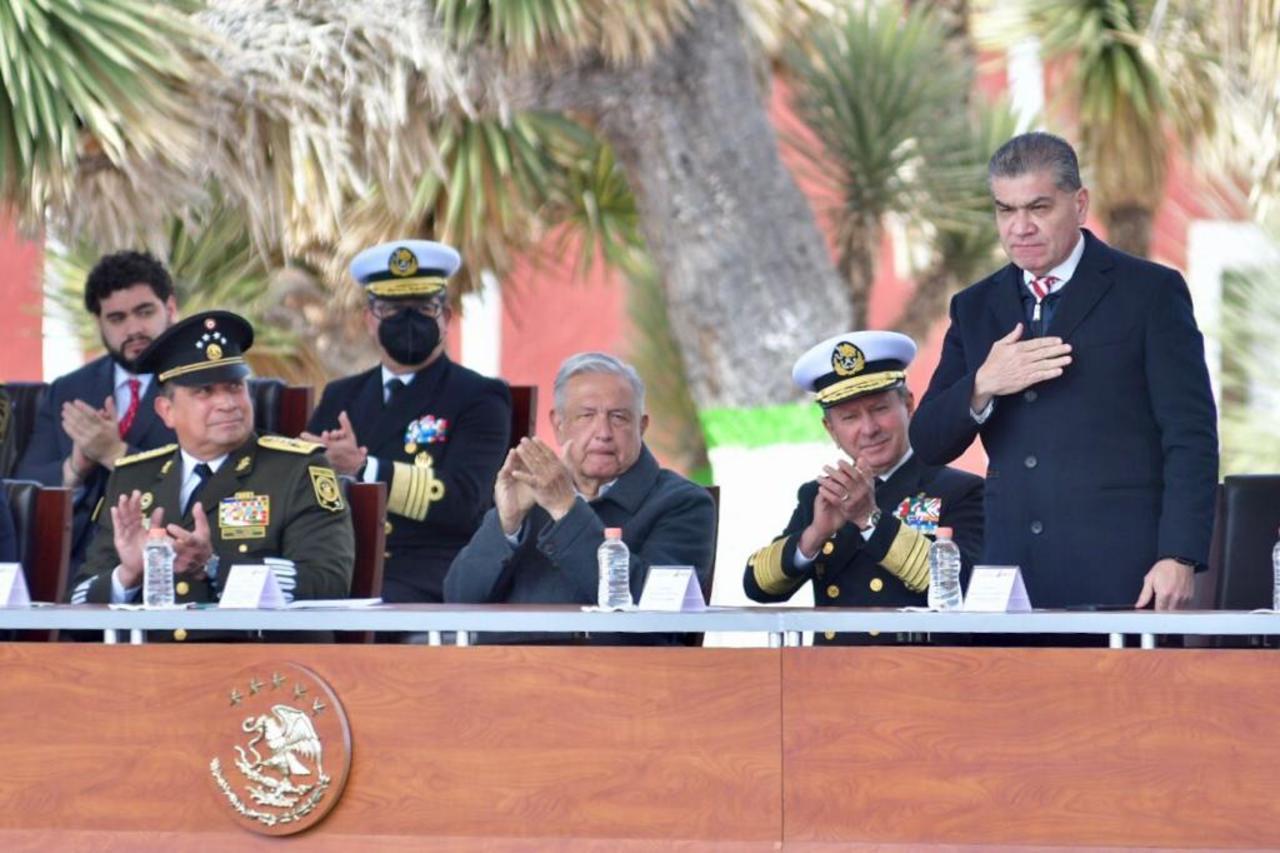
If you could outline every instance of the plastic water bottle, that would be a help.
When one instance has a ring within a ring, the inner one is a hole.
[[[143,553],[144,569],[143,602],[145,608],[160,608],[171,607],[175,604],[174,587],[174,575],[175,551],[172,540],[162,526],[149,529]]]
[[[598,602],[599,607],[612,609],[630,608],[633,604],[629,580],[629,549],[622,540],[622,528],[606,528],[604,540],[598,550],[598,569],[599,573]]]
[[[939,527],[936,532],[936,538],[930,549],[930,584],[928,592],[928,605],[931,609],[943,611],[960,609],[964,603],[960,584],[961,566],[961,556],[959,548],[952,540],[953,530],[948,527]]]
[[[1273,609],[1280,612],[1280,539],[1273,548],[1272,560],[1273,558]]]

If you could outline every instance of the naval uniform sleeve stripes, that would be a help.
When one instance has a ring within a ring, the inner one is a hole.
[[[929,586],[929,570],[928,559],[931,540],[920,532],[905,524],[901,524],[898,531],[885,556],[880,562],[883,567],[901,580],[908,589],[918,593]]]
[[[388,510],[402,516],[418,521],[425,519],[432,500],[432,488],[435,482],[434,472],[429,468],[394,462],[390,492],[388,498]]]
[[[787,574],[782,567],[783,554],[788,543],[788,537],[783,537],[755,552],[749,559],[748,563],[752,568],[755,581],[762,591],[770,595],[781,595],[793,592],[806,581],[804,577],[794,577]]]

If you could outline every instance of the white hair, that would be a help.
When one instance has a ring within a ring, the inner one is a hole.
[[[633,366],[611,355],[600,352],[583,352],[571,356],[564,361],[557,372],[554,382],[554,405],[557,412],[564,414],[566,387],[570,379],[581,374],[605,374],[623,377],[631,385],[635,402],[637,415],[642,415],[644,411],[645,388],[643,382]]]

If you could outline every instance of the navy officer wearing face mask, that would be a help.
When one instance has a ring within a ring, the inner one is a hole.
[[[382,598],[389,602],[441,602],[443,579],[456,553],[469,541],[492,502],[493,482],[506,454],[511,421],[510,394],[505,382],[485,377],[451,361],[444,350],[450,315],[446,281],[459,267],[462,259],[452,247],[424,240],[398,240],[369,248],[355,257],[350,271],[368,295],[364,322],[380,348],[381,363],[370,370],[328,384],[302,438],[325,444],[329,461],[338,472],[367,482],[382,481],[388,487],[387,554]]]

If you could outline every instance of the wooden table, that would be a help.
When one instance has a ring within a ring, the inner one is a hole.
[[[789,648],[767,649],[203,645],[63,644],[0,644],[0,845],[5,849],[234,849],[301,844],[309,849],[522,850],[532,846],[600,850],[914,849],[927,844],[977,850],[1003,845],[1280,848],[1280,657],[1271,651],[897,648]],[[223,744],[228,683],[247,666],[268,670],[276,661],[303,664],[326,680],[347,710],[352,740],[352,770],[335,810],[314,829],[287,839],[267,839],[242,830],[209,784],[209,756]]]

